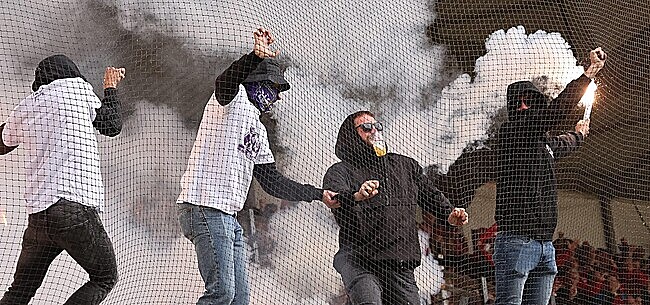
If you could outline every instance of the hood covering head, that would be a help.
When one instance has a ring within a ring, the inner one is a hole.
[[[527,110],[521,111],[516,110],[522,105],[521,97],[525,97],[525,102],[529,109],[541,109],[547,106],[549,100],[531,81],[519,81],[509,85],[507,89],[507,107],[509,120],[513,120],[518,118]]]
[[[37,91],[42,85],[46,85],[58,79],[73,78],[79,77],[87,81],[85,77],[81,73],[75,63],[65,55],[53,55],[42,60],[38,65],[35,71],[35,79],[32,85],[32,90]]]
[[[247,78],[242,82],[243,84],[250,83],[266,81],[270,81],[278,86],[280,92],[282,92],[290,89],[290,86],[287,80],[284,78],[283,73],[277,61],[273,59],[269,58],[265,58],[260,62],[255,70],[251,72]]]
[[[348,162],[356,166],[363,166],[375,162],[379,159],[372,148],[363,141],[355,129],[354,119],[362,114],[367,114],[373,116],[372,113],[365,111],[359,111],[348,116],[342,124],[339,130],[335,147],[335,155],[340,159]]]

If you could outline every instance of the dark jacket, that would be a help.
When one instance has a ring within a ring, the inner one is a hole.
[[[591,80],[583,75],[571,82],[556,99],[547,102],[546,98],[529,82],[519,82],[509,85],[507,94],[509,119],[499,129],[496,148],[497,158],[497,189],[495,218],[500,232],[506,232],[510,234],[527,236],[536,240],[551,241],[557,224],[557,184],[555,170],[555,162],[578,148],[584,139],[580,133],[569,132],[556,137],[547,137],[550,129],[564,119],[580,100]],[[517,112],[521,96],[527,96],[526,105],[533,105],[530,109]]]
[[[88,81],[81,73],[75,63],[65,55],[53,55],[42,60],[38,65],[35,71],[35,79],[32,85],[32,90],[37,91],[41,86],[49,84],[55,80],[69,78],[81,78],[85,81]],[[116,136],[121,132],[122,126],[121,112],[120,103],[117,97],[117,88],[108,88],[104,90],[104,97],[102,101],[102,106],[96,110],[96,117],[92,125],[103,135],[110,136]]]
[[[262,59],[252,52],[243,56],[232,64],[215,79],[215,97],[221,106],[227,106],[237,95],[239,91],[239,85],[246,81],[251,81],[270,80],[278,83],[283,86],[281,90],[285,90],[290,87],[282,75],[276,63],[269,63],[270,59]],[[323,190],[308,184],[301,184],[286,177],[278,171],[275,163],[267,164],[254,164],[253,177],[259,182],[262,189],[270,195],[278,198],[290,201],[303,201],[322,200]]]
[[[339,228],[339,246],[341,250],[348,251],[359,257],[372,260],[390,260],[414,262],[413,267],[419,265],[420,251],[417,233],[416,212],[417,205],[433,205],[442,213],[447,215],[452,211],[449,202],[441,192],[429,183],[422,169],[416,161],[406,156],[390,153],[382,157],[377,157],[372,148],[363,142],[355,130],[352,114],[344,122],[339,131],[335,151],[336,156],[342,161],[331,166],[324,176],[323,187],[339,193],[340,208],[332,209]],[[353,194],[358,191],[362,183],[368,180],[376,180],[380,181],[379,193],[369,200],[358,202],[353,201]]]

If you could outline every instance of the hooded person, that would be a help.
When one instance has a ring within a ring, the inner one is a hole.
[[[497,181],[495,218],[498,230],[493,257],[496,275],[496,304],[546,304],[549,300],[554,277],[557,272],[552,241],[557,222],[557,185],[555,169],[556,161],[577,150],[582,144],[588,132],[588,122],[582,121],[578,122],[575,132],[567,132],[553,137],[549,136],[549,131],[563,121],[580,100],[590,82],[605,62],[598,57],[605,56],[599,48],[591,52],[592,64],[583,75],[569,83],[556,99],[549,99],[529,81],[521,81],[510,84],[507,89],[507,103],[508,119],[499,129],[496,140],[497,170]],[[523,290],[527,279],[531,284],[526,284],[527,290]],[[519,253],[528,253],[531,255],[519,255]]]
[[[341,206],[332,210],[339,228],[339,249],[334,258],[334,267],[340,273],[352,304],[419,304],[419,295],[413,272],[420,264],[421,256],[417,232],[416,213],[418,205],[438,209],[440,214],[449,215],[448,221],[455,225],[462,225],[468,220],[464,209],[453,209],[443,194],[431,184],[416,161],[408,157],[390,152],[380,157],[372,147],[377,136],[383,129],[382,123],[376,121],[373,114],[367,111],[360,111],[348,116],[340,127],[334,152],[341,161],[331,166],[323,177],[323,187],[339,193],[337,197]]]
[[[17,265],[14,280],[0,301],[1,305],[15,305],[28,304],[40,286],[52,261],[64,250],[89,274],[89,281],[77,290],[65,304],[99,304],[114,286],[117,280],[117,268],[113,246],[97,214],[103,209],[104,189],[100,168],[98,147],[95,129],[104,135],[115,136],[122,130],[116,86],[124,76],[124,70],[108,67],[104,77],[105,99],[100,100],[73,61],[64,55],[55,55],[46,58],[38,64],[32,86],[33,93],[21,101],[0,128],[0,154],[7,154],[19,146],[24,146],[30,159],[26,166],[27,184],[24,197],[29,218],[27,228],[23,236],[22,249]]]
[[[277,62],[271,58],[278,54],[270,50],[269,46],[273,41],[271,33],[261,28],[254,32],[254,50],[233,63],[216,78],[214,96],[205,107],[202,120],[188,162],[186,170],[181,180],[181,192],[178,198],[178,218],[184,235],[194,244],[198,261],[198,267],[205,284],[205,291],[196,304],[249,304],[249,293],[246,266],[246,247],[243,237],[243,230],[235,216],[243,209],[253,176],[268,194],[289,201],[306,201],[321,200],[331,207],[336,206],[335,193],[306,184],[301,184],[283,176],[276,168],[274,157],[271,151],[266,128],[259,119],[261,114],[272,110],[273,104],[279,100],[279,93],[289,89],[289,84],[284,78]]]

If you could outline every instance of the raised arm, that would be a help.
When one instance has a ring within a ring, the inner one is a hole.
[[[271,32],[263,28],[259,28],[253,33],[254,39],[254,47],[252,52],[243,56],[238,60],[234,62],[223,72],[215,79],[215,96],[218,102],[223,106],[229,104],[237,94],[239,90],[239,86],[256,68],[263,59],[267,57],[274,57],[278,55],[280,51],[272,51],[268,46],[274,42],[274,38]]]
[[[125,76],[125,69],[121,68],[107,67],[105,71],[104,80],[104,97],[102,101],[102,106],[96,110],[96,117],[92,125],[103,135],[111,137],[117,136],[121,131],[122,127],[121,108],[120,102],[117,95],[117,87],[119,83]]]
[[[591,64],[580,77],[570,82],[562,92],[555,99],[551,101],[546,109],[537,111],[534,121],[538,123],[541,132],[545,132],[563,120],[569,114],[571,110],[575,108],[584,94],[590,82],[603,67],[607,58],[607,54],[600,48],[596,48],[590,52],[590,58]]]

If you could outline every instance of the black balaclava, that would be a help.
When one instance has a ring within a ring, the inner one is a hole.
[[[32,85],[32,90],[37,91],[42,85],[46,85],[58,79],[73,78],[79,77],[86,81],[86,78],[81,73],[75,63],[65,55],[53,55],[42,60],[38,65],[35,71],[35,79]]]
[[[531,81],[519,81],[509,85],[507,89],[507,107],[509,120],[517,120],[526,117],[527,114],[531,112],[530,110],[536,111],[541,110],[547,107],[549,100]],[[520,111],[516,110],[521,106],[521,96],[527,96],[525,102],[529,109]]]
[[[373,115],[366,111],[359,111],[348,116],[342,124],[339,130],[335,147],[335,155],[341,160],[349,162],[358,167],[377,162],[380,157],[377,157],[373,149],[363,141],[355,129],[354,118],[364,113],[371,115]]]

